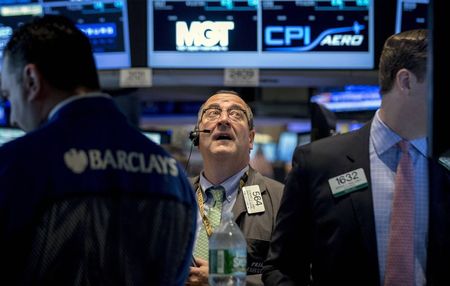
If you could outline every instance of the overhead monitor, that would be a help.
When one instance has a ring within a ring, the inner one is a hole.
[[[396,27],[395,32],[397,33],[408,30],[415,29],[423,28],[424,29],[428,28],[428,22],[427,20],[428,16],[428,12],[429,0],[397,0],[396,17]]]
[[[300,69],[372,69],[374,65],[374,0],[357,0],[335,1],[307,0],[205,0],[201,1],[183,0],[148,0],[148,65],[153,68],[277,68]]]
[[[311,102],[322,104],[324,106],[329,110],[333,112],[342,112],[365,111],[373,111],[378,109],[381,104],[380,88],[376,85],[348,85],[338,88],[322,90],[311,97]]]
[[[338,88],[328,88],[320,91],[312,96],[310,100],[313,103],[317,103],[322,105],[332,112],[351,112],[370,111],[374,111],[380,107],[381,103],[381,96],[379,92],[379,87],[376,85],[348,85]]]
[[[15,29],[21,25],[29,21],[35,16],[40,16],[48,14],[64,15],[71,19],[88,37],[92,45],[95,58],[98,69],[106,69],[127,68],[131,66],[127,4],[127,0],[100,0],[90,1],[86,0],[76,1],[66,0],[62,1],[42,0],[0,0],[0,69],[3,49]]]
[[[170,144],[171,142],[171,136],[172,132],[169,130],[147,130],[141,130],[141,132],[148,138],[154,142],[158,144]]]

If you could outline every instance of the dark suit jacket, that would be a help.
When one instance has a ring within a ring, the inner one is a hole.
[[[40,128],[0,147],[0,256],[3,262],[0,271],[0,285],[15,285],[26,279],[25,285],[144,285],[183,285],[188,273],[195,234],[196,214],[197,210],[193,190],[182,169],[170,155],[131,126],[109,97],[86,97],[66,104],[46,123]],[[171,270],[168,277],[161,278]]]
[[[294,154],[294,167],[288,176],[284,194],[277,219],[277,223],[263,272],[263,281],[268,285],[380,285],[370,171],[369,146],[370,123],[356,131],[323,139],[306,146],[299,147]],[[450,285],[450,276],[444,271],[450,269],[450,195],[450,177],[448,171],[430,160],[430,204],[429,239],[427,269],[427,277],[428,285]],[[336,198],[332,194],[328,183],[328,179],[359,168],[363,168],[368,181],[367,187]]]
[[[250,167],[248,174],[248,178],[244,186],[258,185],[261,193],[265,208],[265,212],[250,214],[247,211],[243,194],[241,190],[238,190],[235,204],[232,210],[236,222],[239,226],[245,237],[247,242],[247,285],[262,285],[261,277],[262,265],[267,256],[269,245],[275,225],[276,216],[280,203],[283,191],[283,184],[270,178],[264,176]],[[197,176],[190,180],[194,185],[198,184],[199,177]]]

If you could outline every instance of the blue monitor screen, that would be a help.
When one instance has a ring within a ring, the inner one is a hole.
[[[95,58],[98,69],[104,69],[127,68],[131,66],[127,5],[127,0],[107,0],[85,1],[75,1],[65,0],[61,1],[43,0],[0,0],[0,61],[2,57],[2,51],[14,29],[29,21],[35,16],[41,16],[47,14],[65,15],[73,21],[88,37],[92,45]]]
[[[297,1],[289,0],[208,0],[200,1],[178,0],[148,0],[148,66],[156,68],[295,68],[318,69],[372,69],[374,65],[374,9],[373,0],[324,1],[320,0]]]
[[[381,104],[381,96],[379,93],[379,87],[375,85],[348,85],[341,88],[323,91],[316,94],[311,97],[311,102],[321,104],[331,111],[336,112],[342,112],[365,111],[375,110],[379,108]]]
[[[148,138],[154,142],[158,144],[170,144],[171,142],[171,135],[173,133],[169,130],[141,130],[142,133]]]
[[[143,132],[144,135],[148,138],[154,142],[158,144],[161,144],[161,134],[153,132]]]
[[[415,29],[424,28],[424,29],[428,28],[428,23],[427,19],[428,12],[429,0],[397,0],[396,17],[396,33],[408,30]]]

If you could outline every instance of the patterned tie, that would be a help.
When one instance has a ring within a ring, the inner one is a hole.
[[[392,211],[388,249],[386,270],[384,286],[414,285],[415,278],[414,271],[414,202],[413,170],[412,161],[409,151],[409,142],[402,140],[399,145],[402,152],[400,160],[397,167],[397,172],[395,180],[395,187],[392,207]]]
[[[224,196],[225,191],[222,186],[213,186],[206,191],[212,193],[213,199],[213,206],[209,210],[207,217],[210,223],[213,231],[220,223],[221,216],[222,210],[222,204]],[[208,236],[203,223],[202,223],[200,229],[194,250],[194,256],[202,258],[208,261]]]

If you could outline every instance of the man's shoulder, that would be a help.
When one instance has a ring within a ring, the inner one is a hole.
[[[318,157],[323,156],[328,157],[326,156],[334,155],[338,156],[349,152],[353,153],[357,150],[364,150],[368,148],[370,131],[370,125],[365,125],[365,126],[357,130],[352,131],[345,133],[327,137],[318,140],[302,146],[300,146],[295,150],[294,157],[300,153],[307,155]]]
[[[282,190],[284,188],[284,184],[278,181],[271,178],[267,177],[263,175],[260,176],[262,176],[264,181],[270,188],[271,189],[278,190]]]

